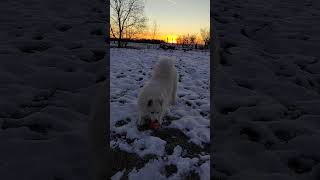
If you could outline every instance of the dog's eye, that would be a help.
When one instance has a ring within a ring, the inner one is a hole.
[[[151,112],[151,114],[154,114],[154,112]]]

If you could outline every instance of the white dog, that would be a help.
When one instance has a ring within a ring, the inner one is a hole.
[[[178,80],[177,71],[174,65],[176,59],[167,57],[160,57],[159,60],[153,70],[152,78],[145,84],[140,93],[138,99],[138,104],[139,118],[136,125],[140,126],[144,125],[148,123],[157,123],[161,125],[163,121],[163,118],[169,105],[174,105],[176,101],[176,97],[177,85]]]

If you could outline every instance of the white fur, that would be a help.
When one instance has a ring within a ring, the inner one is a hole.
[[[145,84],[140,93],[138,99],[138,104],[139,118],[136,125],[142,125],[146,123],[145,119],[149,119],[152,121],[158,120],[161,126],[163,118],[169,106],[175,104],[176,100],[177,83],[178,81],[177,71],[174,65],[176,59],[167,57],[160,57],[159,60],[153,70],[152,78]],[[152,103],[150,104],[150,99]]]

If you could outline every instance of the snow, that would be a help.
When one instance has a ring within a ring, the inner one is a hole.
[[[138,170],[133,167],[128,175],[129,179],[153,179],[156,177],[164,179],[177,179],[188,174],[193,170],[203,177],[209,177],[209,169],[201,165],[209,162],[209,158],[205,159],[204,162],[198,163],[200,154],[193,155],[193,160],[180,153],[186,150],[179,146],[175,147],[173,155],[168,154],[165,149],[172,144],[158,136],[152,130],[140,131],[137,128],[135,123],[138,117],[137,108],[137,98],[139,91],[142,86],[151,76],[152,68],[155,64],[159,56],[165,56],[176,57],[176,66],[180,79],[177,93],[178,95],[177,104],[170,107],[162,128],[164,132],[168,137],[173,136],[166,130],[173,129],[179,131],[185,135],[188,139],[186,143],[192,143],[200,150],[210,143],[210,130],[209,111],[210,107],[209,98],[209,52],[205,51],[189,51],[185,52],[180,50],[168,51],[154,48],[152,49],[139,47],[139,49],[125,48],[111,48],[110,65],[110,84],[111,94],[110,101],[111,105],[110,112],[111,147],[123,151],[136,154],[143,158],[147,155],[154,155],[155,157],[146,162],[143,168]],[[172,175],[168,177],[164,176],[162,172],[166,163],[170,163],[175,164],[178,170]],[[205,155],[209,156],[208,150]]]
[[[209,53],[198,51],[165,51],[152,48],[128,49],[111,49],[111,100],[111,146],[118,151],[131,152],[139,157],[136,164],[118,169],[113,174],[115,178],[128,175],[132,178],[147,179],[161,178],[166,179],[178,179],[193,171],[203,179],[208,179],[209,175],[217,179],[273,179],[290,180],[319,179],[320,175],[319,112],[320,90],[320,40],[319,28],[320,2],[315,0],[302,1],[294,0],[242,0],[234,1],[216,0],[211,3],[211,17],[221,36],[222,60],[217,91],[214,95],[217,111],[213,129],[215,154],[213,162],[214,166],[209,174],[210,157],[208,147],[210,126],[209,119]],[[95,83],[102,79],[106,71],[105,39],[103,33],[105,28],[106,6],[104,1],[73,0],[69,1],[55,0],[51,1],[41,0],[25,1],[1,1],[0,10],[0,147],[0,169],[1,179],[88,179],[88,154],[85,140],[90,103],[95,91]],[[162,130],[139,132],[133,124],[137,117],[136,98],[140,87],[150,76],[151,69],[158,55],[177,56],[177,67],[182,80],[179,84],[178,97],[178,104],[171,107]],[[167,178],[165,170],[172,163],[175,167]],[[138,166],[143,161],[142,167]]]
[[[185,158],[181,157],[182,149],[180,146],[176,146],[174,150],[174,153],[166,158],[162,158],[159,160],[153,160],[148,162],[143,168],[138,171],[134,168],[129,174],[129,179],[136,180],[140,179],[145,180],[151,179],[168,180],[177,180],[182,178],[184,174],[191,170],[191,169],[195,169],[196,165],[198,162],[198,158]],[[161,171],[163,166],[168,164],[175,165],[176,165],[177,169],[177,173],[173,175],[167,178],[168,177],[163,176],[160,172]],[[202,179],[205,177],[209,177],[208,172],[209,168],[204,168],[204,166],[209,165],[204,163],[200,166],[200,171]],[[208,160],[206,163],[210,163]]]
[[[209,123],[207,119],[200,117],[184,116],[186,117],[183,117],[179,120],[173,122],[170,126],[170,127],[179,129],[183,131],[184,133],[190,137],[190,141],[194,142],[196,144],[201,146],[203,144],[200,142],[210,143],[210,131],[208,131]]]
[[[90,104],[94,95],[96,82],[100,77],[97,72],[105,72],[106,56],[105,57],[106,47],[103,34],[97,35],[89,33],[95,29],[102,29],[105,25],[105,3],[101,1],[72,0],[67,2],[59,0],[37,0],[27,1],[19,0],[15,1],[1,1],[0,10],[0,103],[0,169],[1,179],[74,179],[83,180],[88,179],[88,154],[86,141]]]
[[[120,180],[123,175],[125,170],[121,171],[120,171],[116,173],[116,174],[111,177],[111,180]]]
[[[151,136],[146,136],[146,137],[136,140],[132,143],[132,146],[124,142],[120,141],[118,145],[120,149],[120,150],[124,150],[124,151],[137,153],[139,156],[143,156],[149,154],[154,154],[158,156],[163,156],[164,152],[164,146],[167,143],[159,138]],[[115,147],[115,145],[112,146]]]
[[[214,124],[213,130],[215,154],[214,158],[213,178],[220,179],[303,179],[319,179],[319,136],[319,114],[320,90],[319,72],[320,44],[319,24],[320,6],[318,1],[307,1],[247,0],[233,1],[215,0],[211,5],[212,21],[220,35],[221,47],[221,63],[216,93],[213,94],[215,102],[216,116],[213,120]]]
[[[157,179],[161,180],[166,179],[159,171],[162,165],[161,166],[161,162],[154,160],[155,161],[148,162],[145,167],[144,167],[139,171],[138,171],[135,169],[134,169],[130,172],[128,176],[130,180],[144,180],[153,179]]]

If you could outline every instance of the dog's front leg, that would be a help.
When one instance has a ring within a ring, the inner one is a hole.
[[[163,120],[165,113],[163,110],[160,115],[159,122],[160,126],[161,124],[162,126]]]
[[[143,119],[141,114],[139,112],[139,117],[137,121],[137,125],[139,126],[142,126],[143,124]]]

